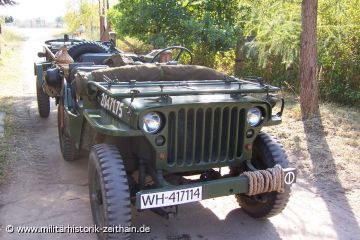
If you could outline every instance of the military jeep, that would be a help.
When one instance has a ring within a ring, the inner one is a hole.
[[[36,85],[38,109],[40,117],[47,118],[50,113],[50,97],[55,98],[57,104],[58,103],[62,87],[61,80],[59,77],[62,73],[63,69],[59,68],[59,65],[64,65],[64,62],[58,61],[60,60],[57,55],[63,47],[67,50],[72,62],[78,63],[82,65],[90,64],[95,65],[97,59],[103,59],[114,54],[120,53],[121,51],[115,47],[112,41],[104,42],[89,41],[70,38],[66,33],[63,38],[47,40],[43,46],[43,51],[38,53],[38,57],[43,58],[43,61],[34,63],[34,73],[36,77]],[[92,57],[90,56],[97,55],[97,58]],[[67,64],[70,62],[65,62]]]
[[[111,67],[132,64],[153,63],[156,61],[162,61],[162,57],[165,57],[166,63],[173,59],[171,55],[169,59],[168,53],[175,50],[179,52],[173,60],[177,62],[184,52],[188,52],[188,63],[192,63],[192,53],[187,49],[180,46],[174,46],[163,49],[154,50],[146,55],[139,55],[131,53],[126,53],[115,47],[115,42],[111,40],[106,42],[87,41],[70,38],[65,34],[63,39],[54,39],[45,41],[42,51],[38,53],[38,57],[43,58],[45,60],[34,64],[34,73],[36,76],[36,83],[38,110],[40,117],[44,118],[48,118],[50,113],[50,97],[55,99],[57,105],[59,103],[62,87],[62,80],[65,75],[71,80],[79,69],[83,71],[91,71],[96,68]]]
[[[162,216],[167,217],[177,214],[179,205],[221,196],[234,195],[239,205],[246,213],[255,218],[266,218],[280,213],[288,202],[291,185],[296,181],[296,169],[288,167],[288,159],[282,147],[274,138],[262,131],[263,127],[281,124],[284,102],[275,95],[279,88],[264,84],[260,78],[249,78],[239,79],[202,66],[177,64],[171,61],[163,64],[143,64],[99,69],[95,66],[90,72],[77,69],[73,77],[63,75],[63,86],[58,106],[58,124],[60,148],[64,159],[70,162],[78,159],[81,153],[89,155],[88,170],[89,196],[94,223],[99,227],[131,225],[131,204],[139,211],[149,209]],[[131,235],[118,232],[102,232],[98,234],[99,239],[128,239]]]

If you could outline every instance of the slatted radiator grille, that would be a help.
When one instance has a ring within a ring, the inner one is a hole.
[[[224,106],[226,107],[192,108],[188,109],[182,108],[176,111],[172,111],[167,115],[168,123],[168,157],[167,162],[170,167],[179,166],[187,166],[213,164],[233,161],[236,157],[240,157],[242,153],[241,151],[244,137],[244,132],[245,110],[238,107]]]

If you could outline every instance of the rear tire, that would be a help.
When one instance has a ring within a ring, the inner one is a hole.
[[[104,144],[100,144],[92,147],[89,158],[89,164],[88,177],[90,201],[94,224],[100,227],[113,226],[120,226],[127,227],[131,225],[131,206],[128,182],[122,158],[116,146]],[[113,239],[120,240],[125,240],[130,238],[130,233],[98,233],[98,238],[101,240],[109,240]]]
[[[273,192],[261,194],[253,196],[248,196],[244,194],[237,194],[236,197],[238,203],[245,212],[252,217],[257,218],[268,218],[278,214],[284,209],[290,197],[290,193],[291,191],[290,187],[286,187],[283,193]],[[253,147],[253,156],[251,160],[252,164],[258,169],[264,169],[273,167],[277,164],[281,165],[282,168],[288,168],[288,161],[287,156],[283,149],[281,145],[269,135],[265,133],[261,132],[257,137],[254,142]]]
[[[38,110],[40,117],[44,118],[48,118],[50,113],[50,98],[43,90],[41,86],[39,87],[37,87],[37,98]]]
[[[76,44],[70,47],[68,50],[69,55],[72,57],[75,62],[78,62],[80,57],[84,54],[87,53],[107,53],[107,48],[103,45],[97,42],[91,41],[85,41]]]
[[[63,103],[60,102],[58,105],[58,128],[59,142],[62,155],[64,160],[67,161],[74,161],[78,159],[78,152],[76,148],[75,144],[71,137],[68,134],[66,130],[66,124],[64,120],[62,124],[61,121],[61,116],[64,116],[65,112]],[[62,127],[60,126],[63,125]]]

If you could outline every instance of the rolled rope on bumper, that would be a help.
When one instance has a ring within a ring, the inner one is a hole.
[[[269,168],[265,170],[250,171],[242,173],[241,176],[246,176],[249,180],[249,191],[247,195],[251,196],[263,193],[270,192],[283,192],[284,190],[285,185],[284,180],[284,172],[281,166],[276,164],[273,168]]]

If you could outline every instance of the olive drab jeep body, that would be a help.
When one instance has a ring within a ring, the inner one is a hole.
[[[77,156],[80,151],[89,151],[89,185],[91,204],[95,223],[101,225],[126,224],[131,218],[129,207],[129,201],[139,210],[149,209],[164,216],[177,213],[177,205],[205,199],[229,195],[235,195],[241,207],[252,217],[267,217],[277,214],[284,208],[289,197],[290,185],[295,182],[296,170],[289,167],[285,153],[276,141],[268,135],[262,132],[263,127],[281,123],[284,101],[274,95],[278,88],[266,85],[256,79],[238,79],[201,66],[185,65],[145,64],[110,68],[98,69],[88,72],[78,72],[72,82],[66,82],[63,90],[64,102],[60,104],[60,126],[66,126],[64,136],[72,141],[63,151],[65,158],[68,151],[73,152],[70,156]],[[227,174],[223,174],[217,169],[227,167],[231,170]],[[274,104],[280,104],[280,112],[273,113]],[[115,239],[127,239],[126,235],[116,234]],[[278,191],[271,187],[277,181]],[[191,180],[186,176],[198,176],[195,180]],[[277,176],[274,172],[277,166],[279,170]],[[118,210],[112,212],[111,206]],[[108,215],[108,219],[100,217]]]
[[[247,78],[239,79],[206,67],[191,65],[182,65],[177,63],[184,50],[181,47],[178,54],[168,56],[163,54],[178,48],[174,47],[151,54],[151,61],[132,61],[124,64],[122,53],[111,59],[113,64],[120,55],[121,66],[71,63],[56,66],[58,70],[56,74],[62,85],[58,100],[58,124],[60,148],[64,159],[68,161],[75,161],[80,155],[89,156],[88,170],[89,194],[94,223],[99,226],[131,226],[131,206],[140,211],[148,209],[162,216],[166,217],[176,214],[180,205],[211,198],[230,195],[234,195],[242,209],[251,216],[257,218],[266,218],[280,213],[285,207],[290,196],[291,185],[296,181],[296,169],[288,167],[287,157],[281,145],[274,138],[262,131],[263,127],[281,124],[284,107],[284,100],[277,97],[276,93],[280,88],[264,84],[260,78]],[[130,234],[102,232],[98,234],[99,239],[128,239]],[[156,59],[166,59],[165,63],[156,63]]]

